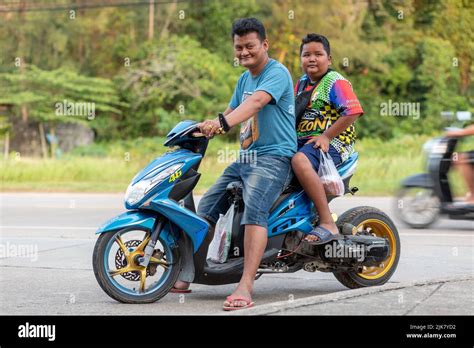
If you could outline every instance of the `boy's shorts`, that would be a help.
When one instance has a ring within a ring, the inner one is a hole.
[[[321,150],[319,148],[315,149],[314,146],[314,142],[306,145],[305,144],[310,138],[303,138],[298,140],[298,151],[304,154],[308,158],[312,165],[315,171],[318,172],[320,163]],[[330,143],[328,152],[333,160],[336,167],[342,163],[342,159],[340,155],[334,147]]]

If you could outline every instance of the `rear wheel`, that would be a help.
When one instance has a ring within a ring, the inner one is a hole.
[[[150,231],[133,228],[129,228],[101,234],[96,243],[93,255],[93,267],[95,276],[102,289],[112,298],[123,303],[134,303],[134,304],[155,302],[167,294],[177,280],[180,270],[180,256],[178,248],[172,248],[162,239],[158,238],[149,264],[146,268],[139,264],[139,258],[143,256],[145,248],[150,239]]]
[[[376,237],[386,238],[390,246],[390,253],[386,259],[377,266],[373,267],[363,267],[363,271],[359,273],[355,271],[341,272],[335,272],[334,275],[339,282],[351,289],[365,287],[381,285],[385,283],[391,278],[397,267],[400,255],[400,242],[398,232],[396,227],[390,218],[384,212],[372,207],[365,206],[354,208],[346,212],[338,219],[337,223],[340,228],[346,223],[355,226],[354,234],[359,234],[367,232]]]

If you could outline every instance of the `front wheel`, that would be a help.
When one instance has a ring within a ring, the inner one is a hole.
[[[112,298],[120,302],[138,304],[155,302],[167,294],[178,278],[181,262],[178,248],[171,248],[166,241],[158,237],[150,262],[146,268],[140,265],[138,259],[144,255],[144,250],[150,239],[150,231],[134,228],[126,228],[113,232],[108,232],[101,234],[96,243],[93,255],[93,267],[95,276],[102,289]]]
[[[351,209],[343,214],[336,222],[341,229],[344,224],[350,224],[356,227],[353,233],[358,234],[367,232],[375,236],[387,239],[390,246],[390,254],[384,261],[377,266],[371,267],[364,266],[361,273],[355,271],[339,272],[335,272],[334,275],[339,282],[345,286],[352,289],[364,287],[375,286],[385,284],[391,277],[396,270],[400,255],[400,241],[397,229],[391,219],[383,212],[376,208],[365,206]]]
[[[441,203],[431,188],[417,187],[406,187],[398,190],[395,210],[398,218],[408,225],[413,228],[427,228],[433,224],[439,218]]]

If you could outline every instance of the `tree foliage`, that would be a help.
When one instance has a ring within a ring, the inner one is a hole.
[[[0,43],[1,103],[13,105],[13,117],[21,117],[21,107],[27,105],[32,118],[57,122],[65,121],[52,113],[54,103],[62,99],[96,101],[101,116],[88,123],[102,139],[164,135],[174,123],[183,118],[202,119],[225,109],[238,76],[244,70],[234,66],[230,33],[232,21],[239,17],[253,16],[261,19],[266,26],[270,47],[270,55],[288,67],[295,81],[301,74],[299,48],[302,36],[310,32],[322,33],[330,39],[334,67],[350,80],[366,112],[357,127],[359,137],[370,136],[385,139],[412,132],[431,133],[441,128],[440,111],[473,110],[472,72],[474,68],[474,2],[459,0],[341,0],[323,1],[301,0],[235,0],[231,1],[198,0],[186,2],[168,1],[155,3],[154,38],[149,38],[149,4],[137,1],[136,6],[78,9],[72,19],[68,11],[0,12]],[[421,115],[419,121],[409,117],[381,117],[381,105],[389,101],[404,103],[419,103]],[[47,2],[50,7],[70,4],[65,0],[52,0]],[[74,4],[100,4],[99,0],[77,0]],[[18,59],[28,67],[23,71],[14,64]]]

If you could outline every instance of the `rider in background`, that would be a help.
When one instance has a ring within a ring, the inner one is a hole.
[[[329,68],[331,64],[330,45],[328,39],[324,36],[312,33],[305,36],[302,40],[300,48],[300,54],[302,69],[305,73],[298,82],[295,88],[296,102],[295,111],[298,142],[298,151],[292,159],[292,167],[301,185],[314,204],[320,218],[320,223],[304,240],[313,244],[323,244],[340,237],[337,227],[330,212],[324,188],[318,174],[321,153],[319,149],[330,154],[336,167],[346,160],[354,150],[355,129],[353,123],[363,114],[363,110],[356,95],[353,91],[350,82],[337,72]]]
[[[455,166],[461,173],[466,183],[468,190],[465,200],[465,203],[474,204],[474,151],[470,151],[466,152],[460,153],[459,152],[457,161],[453,161]],[[457,130],[448,131],[445,135],[449,137],[463,137],[470,136],[474,135],[474,124],[463,129]]]

